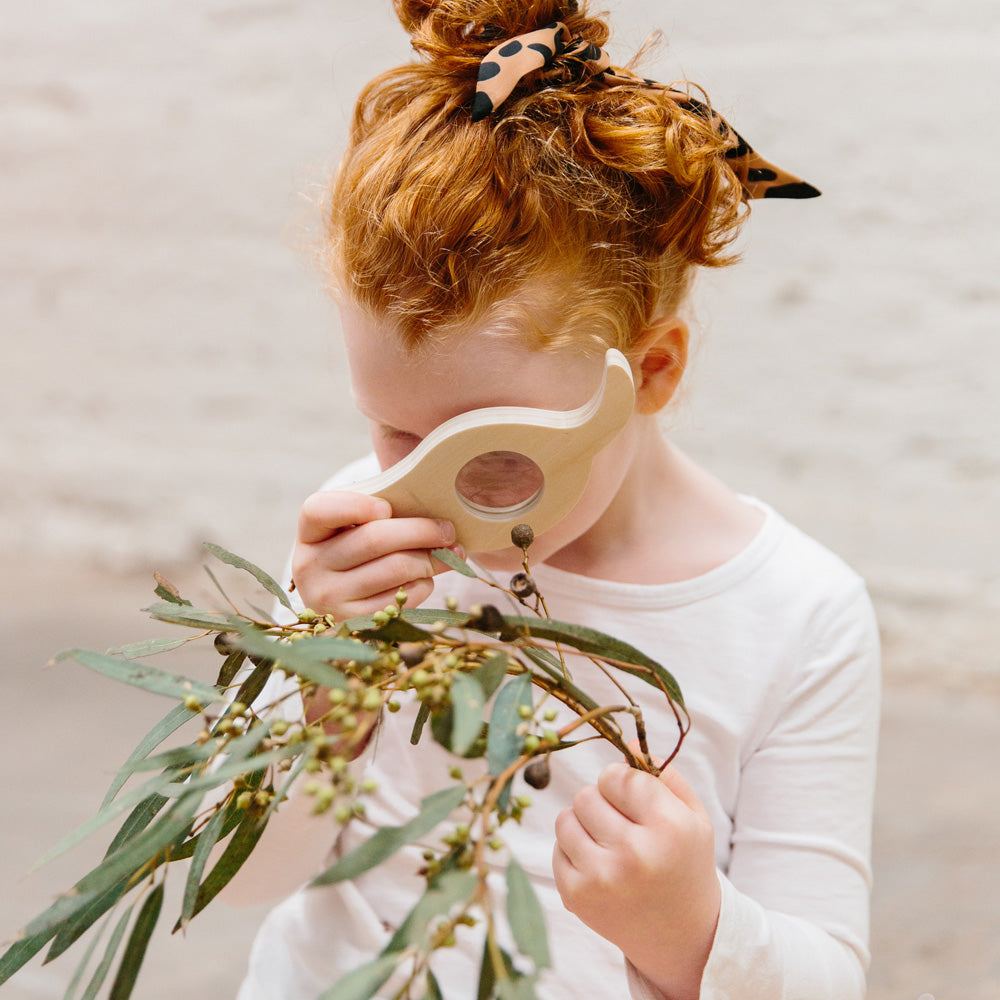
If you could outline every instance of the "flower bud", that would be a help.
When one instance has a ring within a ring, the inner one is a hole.
[[[522,549],[527,549],[532,543],[534,539],[534,534],[532,528],[527,524],[521,523],[514,526],[511,532],[511,540],[514,545]]]

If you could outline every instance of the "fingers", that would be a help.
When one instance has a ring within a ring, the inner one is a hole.
[[[642,825],[668,820],[680,819],[692,809],[702,812],[701,804],[683,778],[671,766],[658,778],[646,772],[635,769],[622,762],[609,765],[600,773],[597,786],[603,797],[630,821]]]
[[[330,491],[315,494],[307,499],[300,513],[298,539],[293,559],[293,576],[303,601],[315,610],[332,613],[342,618],[373,612],[392,602],[399,588],[407,591],[411,608],[427,598],[433,588],[432,577],[448,568],[431,557],[430,550],[454,545],[455,533],[452,523],[431,518],[392,518],[390,505],[384,500],[357,493]]]
[[[297,537],[301,543],[314,544],[332,537],[344,528],[392,517],[391,505],[385,500],[364,494],[342,491],[324,491],[310,495],[303,504],[300,512]]]

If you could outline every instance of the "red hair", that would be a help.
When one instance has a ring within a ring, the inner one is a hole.
[[[674,312],[687,292],[693,267],[729,264],[727,249],[742,220],[742,190],[725,157],[727,142],[706,119],[643,87],[597,86],[568,61],[528,75],[492,117],[473,124],[470,115],[480,59],[499,41],[561,19],[572,33],[602,46],[610,35],[607,25],[570,0],[396,0],[396,10],[423,61],[396,67],[370,81],[357,99],[348,148],[330,190],[324,258],[338,292],[392,325],[410,346],[486,321],[526,338],[534,348],[575,342],[601,350],[610,345],[625,350],[656,317]]]

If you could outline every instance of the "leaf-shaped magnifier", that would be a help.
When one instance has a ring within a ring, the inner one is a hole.
[[[573,410],[560,411],[521,407],[489,407],[461,414],[436,427],[413,452],[378,476],[350,488],[389,500],[395,516],[433,516],[454,522],[458,542],[470,552],[490,551],[510,546],[510,529],[520,522],[528,523],[537,534],[557,524],[574,507],[586,487],[593,457],[620,432],[634,409],[635,390],[629,364],[619,350],[607,350],[602,383],[590,401]]]

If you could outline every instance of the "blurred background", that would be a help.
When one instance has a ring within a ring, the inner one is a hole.
[[[161,633],[143,617],[154,567],[203,592],[200,547],[207,538],[280,573],[301,500],[340,465],[366,451],[365,425],[352,409],[334,309],[309,258],[322,190],[341,150],[355,93],[366,78],[409,57],[408,42],[386,0],[360,6],[347,0],[148,0],[144,3],[37,0],[5,11],[0,37],[0,605],[5,624],[3,749],[9,765],[0,832],[0,938],[6,937],[81,872],[87,850],[27,878],[23,874],[45,848],[94,811],[110,773],[164,709],[66,663],[44,671],[46,659],[65,646],[100,648]],[[967,0],[959,7],[918,0],[681,4],[616,0],[611,56],[624,63],[655,27],[665,34],[643,69],[658,80],[693,79],[758,150],[825,191],[819,201],[758,203],[741,242],[742,264],[702,278],[693,308],[700,349],[683,401],[666,417],[674,438],[738,490],[758,495],[842,555],[867,577],[882,621],[886,658],[885,721],[876,828],[871,1000],[1000,996],[1000,803],[996,787],[1000,721],[1000,348],[996,104],[1000,9],[993,0]],[[234,995],[260,909],[199,916],[186,942],[158,940],[138,996]],[[61,997],[74,962],[32,967],[5,988],[10,998]]]

